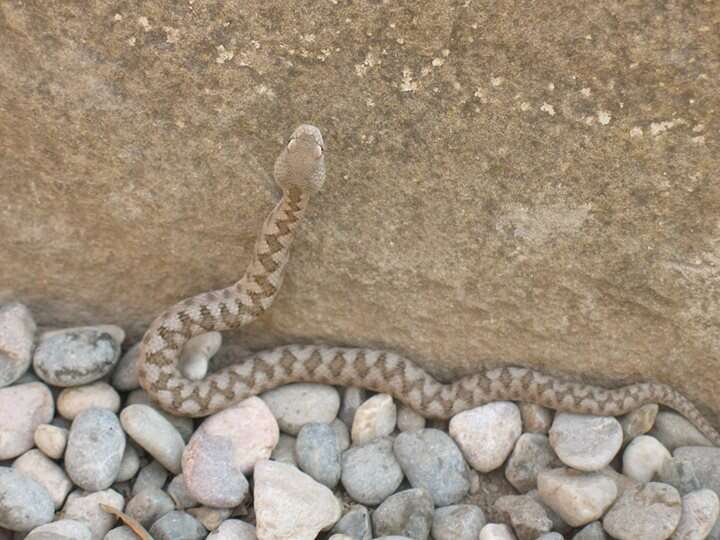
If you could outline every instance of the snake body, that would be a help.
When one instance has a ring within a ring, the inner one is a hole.
[[[311,195],[322,187],[325,175],[323,141],[319,129],[303,124],[296,129],[275,163],[275,178],[283,193],[282,198],[265,220],[255,245],[252,261],[239,281],[230,287],[193,296],[169,308],[152,323],[143,337],[139,362],[139,383],[163,409],[177,415],[198,417],[212,414],[241,400],[287,383],[308,382],[354,386],[390,394],[428,418],[448,418],[464,410],[497,400],[510,400],[534,403],[559,411],[593,415],[620,416],[649,403],[657,403],[678,411],[697,427],[713,444],[720,447],[720,435],[689,400],[668,385],[645,382],[611,389],[566,380],[524,367],[501,367],[469,375],[447,384],[439,382],[413,362],[392,352],[362,348],[343,348],[320,345],[291,345],[258,352],[238,363],[211,374],[198,382],[185,377],[179,369],[180,351],[190,338],[205,332],[232,329],[250,322],[268,310],[280,288],[291,245]]]

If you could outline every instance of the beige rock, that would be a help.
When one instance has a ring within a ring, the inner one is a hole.
[[[0,387],[4,387],[18,380],[26,371],[32,359],[35,332],[37,327],[30,311],[23,303],[11,303],[0,307]]]
[[[59,395],[57,401],[57,408],[59,413],[65,418],[69,420],[73,419],[82,412],[90,408],[99,408],[108,409],[113,412],[117,413],[120,407],[120,396],[114,388],[105,382],[96,382],[91,384],[66,388]]]
[[[397,415],[397,409],[392,396],[385,394],[378,394],[363,402],[357,409],[353,419],[351,437],[354,445],[361,445],[379,437],[390,435],[395,430]]]
[[[49,388],[44,383],[34,382],[0,389],[0,443],[0,460],[15,458],[33,447],[35,430],[39,425],[48,423],[52,420],[54,413],[54,402]]]
[[[52,499],[56,510],[61,507],[66,497],[74,485],[64,470],[40,451],[41,450],[33,449],[25,453],[14,461],[13,468],[27,475],[45,488]]]
[[[59,459],[63,457],[70,430],[50,424],[41,424],[36,429],[34,435],[34,440],[35,444],[44,454],[53,459]]]

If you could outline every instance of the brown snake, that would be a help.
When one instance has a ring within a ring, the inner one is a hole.
[[[448,418],[464,410],[497,400],[513,400],[533,403],[561,411],[593,415],[620,416],[648,403],[656,403],[672,408],[686,417],[716,446],[720,446],[720,435],[689,400],[668,385],[652,383],[639,383],[612,389],[568,381],[527,368],[503,367],[468,375],[448,384],[441,383],[411,361],[391,352],[361,348],[341,348],[319,345],[289,345],[256,353],[238,363],[195,381],[184,376],[178,368],[181,349],[190,338],[202,333],[239,327],[254,320],[269,308],[280,288],[291,245],[311,195],[322,187],[325,175],[322,136],[316,127],[304,125],[297,128],[275,163],[274,177],[284,193],[281,200],[265,220],[255,245],[252,261],[240,280],[230,287],[197,295],[172,306],[152,323],[142,341],[139,365],[140,384],[162,408],[177,415],[198,417],[209,415],[243,399],[287,383],[304,381],[336,385],[358,386],[390,394],[426,417]]]

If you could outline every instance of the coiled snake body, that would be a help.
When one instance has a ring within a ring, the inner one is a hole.
[[[290,247],[311,195],[322,187],[325,175],[322,136],[316,127],[304,125],[296,129],[275,163],[275,179],[284,192],[281,200],[265,220],[255,245],[252,261],[240,280],[230,287],[197,295],[172,306],[152,323],[142,341],[139,365],[140,384],[163,409],[178,415],[199,417],[209,415],[243,399],[287,383],[304,381],[338,385],[358,386],[392,395],[426,417],[448,418],[461,411],[496,400],[524,401],[567,412],[613,416],[623,415],[647,403],[658,403],[674,409],[686,417],[716,446],[720,446],[720,435],[689,400],[668,385],[652,383],[640,383],[612,389],[568,381],[527,368],[501,367],[466,376],[448,384],[442,384],[409,360],[391,352],[361,348],[341,348],[319,345],[302,346],[292,345],[259,352],[233,365],[195,381],[183,376],[178,366],[181,349],[190,338],[202,333],[239,327],[255,319],[270,307],[281,285]]]

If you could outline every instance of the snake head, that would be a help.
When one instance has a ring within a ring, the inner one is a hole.
[[[292,187],[297,187],[305,191],[315,192],[321,189],[325,180],[324,148],[322,136],[318,128],[307,124],[303,124],[294,130],[286,146],[276,160],[274,170],[275,179],[282,189],[286,190]]]

